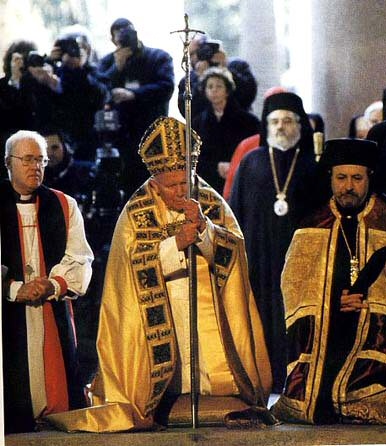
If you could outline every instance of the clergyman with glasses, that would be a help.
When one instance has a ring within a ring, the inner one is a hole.
[[[3,360],[5,433],[34,431],[42,426],[42,418],[48,414],[86,406],[84,393],[77,376],[76,339],[71,302],[77,296],[85,294],[91,277],[93,254],[86,240],[82,216],[73,197],[43,186],[44,170],[48,163],[47,144],[43,136],[36,132],[21,130],[7,138],[5,150],[5,162],[9,178],[0,183],[2,284],[3,288]]]
[[[317,203],[316,192],[318,186],[315,182],[316,163],[313,151],[313,133],[300,97],[291,92],[282,92],[270,96],[264,101],[261,123],[260,147],[247,154],[241,162],[233,186],[229,203],[234,212],[244,234],[249,267],[249,277],[254,295],[263,323],[273,374],[273,393],[281,393],[286,375],[285,330],[283,301],[280,289],[280,277],[287,249],[290,243],[293,233],[302,217]]]

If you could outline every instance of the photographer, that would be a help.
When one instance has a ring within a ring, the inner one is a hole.
[[[121,126],[119,132],[117,143],[124,165],[124,173],[123,182],[128,195],[135,191],[138,186],[144,182],[147,177],[146,169],[137,153],[137,147],[141,137],[146,129],[157,117],[168,114],[168,105],[174,89],[174,75],[172,59],[168,53],[161,49],[147,47],[139,40],[133,24],[125,18],[119,18],[113,22],[110,29],[112,41],[116,47],[115,51],[102,58],[99,64],[98,73],[108,86],[111,94],[111,106],[118,111]]]
[[[17,40],[10,44],[3,58],[4,77],[0,79],[0,145],[2,152],[8,137],[19,129],[38,130],[44,125],[50,124],[56,117],[58,94],[56,90],[58,79],[54,76],[52,66],[48,64],[46,58],[38,53],[36,43],[25,40]],[[2,167],[1,177],[7,177],[6,171]]]
[[[60,91],[59,106],[57,112],[57,120],[63,133],[69,141],[74,151],[74,159],[94,161],[96,148],[98,144],[98,139],[93,127],[95,113],[103,107],[107,93],[107,89],[103,82],[97,79],[97,68],[90,60],[92,53],[91,42],[88,31],[79,25],[74,25],[65,29],[56,41],[50,55],[55,67],[55,72],[60,82]]]
[[[23,40],[19,40],[12,43],[7,49],[3,58],[3,70],[5,74],[0,80],[0,144],[2,156],[4,151],[5,142],[10,135],[21,128],[31,128],[31,117],[25,104],[22,91],[20,87],[24,64],[24,59],[30,51],[37,49],[35,43]],[[7,178],[8,176],[5,166],[1,166],[0,171],[1,178]]]
[[[257,82],[251,71],[248,63],[240,58],[233,58],[228,60],[221,41],[209,39],[206,35],[199,35],[194,38],[189,47],[192,68],[191,77],[192,103],[192,117],[201,112],[208,106],[208,102],[204,95],[199,88],[199,77],[209,68],[215,66],[227,68],[231,73],[236,86],[233,96],[241,108],[249,112],[257,93]],[[183,117],[185,113],[184,106],[185,77],[179,81],[178,106]]]

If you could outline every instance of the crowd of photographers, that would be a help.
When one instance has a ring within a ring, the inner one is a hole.
[[[98,60],[92,47],[88,30],[78,25],[68,27],[60,33],[48,55],[41,55],[32,41],[21,40],[12,43],[4,56],[4,77],[0,79],[0,146],[3,150],[5,142],[9,135],[20,129],[36,130],[44,134],[57,134],[65,141],[68,155],[59,166],[48,165],[48,173],[52,169],[54,178],[59,168],[68,171],[67,162],[73,165],[71,169],[90,170],[89,177],[105,182],[108,190],[105,194],[108,205],[117,204],[117,198],[110,199],[108,194],[118,195],[115,186],[118,180],[118,187],[128,198],[147,177],[146,169],[137,154],[138,143],[145,130],[157,117],[168,114],[168,109],[175,85],[173,60],[165,50],[145,46],[138,37],[134,25],[126,18],[119,18],[112,23],[110,31],[115,50]],[[229,70],[235,83],[234,98],[242,109],[248,111],[256,97],[257,83],[247,63],[237,58],[228,60],[221,42],[200,35],[190,44],[192,97],[192,116],[199,114],[208,106],[208,101],[200,87],[200,78],[209,67],[217,66]],[[83,188],[73,195],[82,197],[89,204],[104,201],[94,193],[96,188],[92,186],[85,189],[93,191],[85,197]],[[178,105],[184,116],[184,79],[179,82]],[[0,175],[5,176],[6,172],[2,165]],[[99,196],[102,189],[99,183]]]

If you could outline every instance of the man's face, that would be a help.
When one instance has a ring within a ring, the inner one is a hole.
[[[341,165],[339,166],[333,166],[331,177],[331,185],[333,194],[335,199],[342,208],[348,209],[352,208],[353,209],[359,208],[363,203],[367,197],[369,186],[369,176],[367,167],[358,165]]]
[[[161,173],[155,176],[151,183],[153,187],[160,196],[169,209],[181,212],[185,206],[187,193],[186,170],[180,170],[178,171]]]
[[[60,138],[57,134],[52,134],[50,135],[46,135],[45,138],[47,142],[47,152],[49,160],[48,165],[50,167],[54,167],[61,163],[64,157],[64,150],[63,145]]]
[[[8,157],[6,161],[9,173],[10,179],[14,189],[19,193],[23,195],[29,195],[41,185],[44,175],[44,169],[43,165],[35,160],[47,158],[47,154],[33,139],[25,139],[17,142],[14,146],[10,157]],[[29,156],[34,158],[29,164],[25,165],[22,160],[15,157],[24,157]]]
[[[286,150],[294,146],[300,139],[301,134],[300,133],[301,127],[296,115],[292,111],[278,109],[272,112],[267,117],[267,140],[269,145]]]

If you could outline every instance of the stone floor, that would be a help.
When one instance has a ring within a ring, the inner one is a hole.
[[[329,445],[386,444],[386,427],[372,426],[331,425],[314,427],[310,426],[290,425],[283,425],[257,430],[230,430],[220,427],[205,427],[193,429],[189,428],[171,428],[165,431],[153,433],[125,433],[103,434],[74,433],[70,434],[56,431],[50,431],[28,434],[13,434],[5,437],[5,446],[115,446],[223,446],[274,445],[281,446],[304,445]]]
[[[381,444],[386,445],[386,427],[378,426],[334,425],[317,426],[281,424],[276,426],[250,430],[230,430],[224,427],[215,426],[211,427],[185,428],[177,427],[158,432],[116,433],[106,434],[74,433],[67,433],[55,431],[45,431],[36,433],[18,434],[9,435],[5,437],[5,446],[250,446],[271,446],[284,446],[341,445],[354,445],[365,444],[370,445]],[[268,404],[269,408],[277,400],[278,395],[272,394]]]

